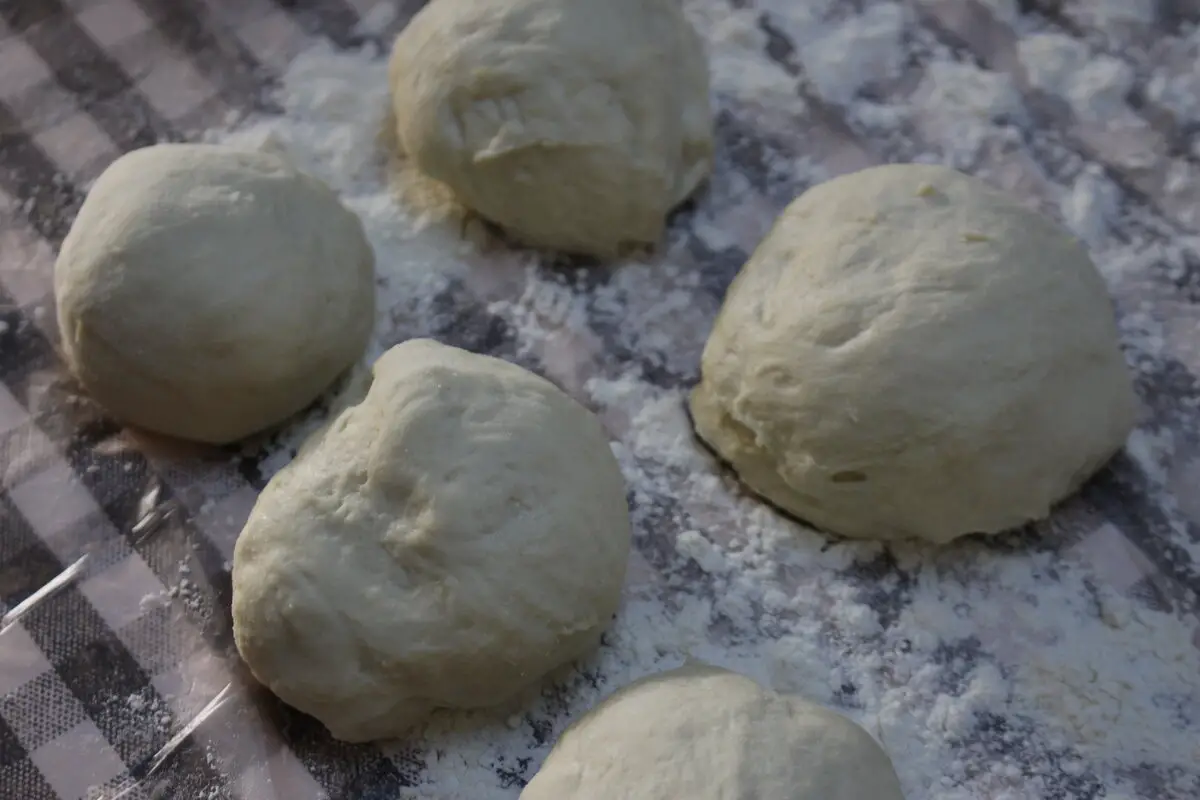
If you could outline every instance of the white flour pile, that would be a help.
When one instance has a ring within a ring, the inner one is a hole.
[[[1200,632],[1195,624],[1125,596],[1149,568],[1112,527],[1080,521],[1061,553],[964,543],[941,549],[832,543],[743,497],[691,439],[680,389],[663,389],[646,379],[649,369],[692,376],[717,305],[680,236],[654,261],[622,264],[598,289],[586,289],[584,275],[536,269],[532,256],[461,235],[459,221],[420,217],[398,203],[380,138],[387,107],[386,64],[381,53],[338,54],[320,47],[295,60],[278,95],[286,113],[214,138],[283,150],[302,168],[329,182],[362,218],[377,255],[380,312],[371,357],[398,340],[438,329],[478,298],[516,332],[516,358],[539,369],[603,415],[636,501],[637,549],[624,609],[602,650],[560,688],[515,704],[503,714],[445,717],[394,753],[425,762],[426,797],[515,798],[565,724],[614,688],[693,656],[737,669],[781,689],[798,692],[847,712],[879,737],[892,755],[910,800],[1200,797]],[[893,3],[871,3],[859,14],[836,2],[762,1],[774,24],[797,44],[790,72],[768,59],[759,11],[735,10],[716,0],[693,0],[688,11],[710,43],[717,108],[803,140],[805,153],[763,152],[758,166],[781,191],[759,191],[731,163],[725,140],[716,176],[688,225],[712,251],[751,250],[794,188],[876,159],[853,141],[838,141],[809,120],[816,104],[848,104],[855,131],[908,158],[943,160],[987,175],[1059,211],[1080,236],[1104,252],[1103,267],[1115,284],[1139,255],[1138,241],[1111,241],[1118,189],[1103,174],[1081,162],[1067,186],[1038,171],[1018,135],[1027,113],[1014,79],[952,58],[945,47],[910,36],[912,9]],[[1018,49],[1030,82],[1088,113],[1117,113],[1131,73],[1106,58],[1031,32]],[[1183,113],[1197,113],[1185,86],[1165,74],[1151,83]],[[311,424],[292,434],[266,462],[268,473],[282,466]],[[1150,466],[1171,440],[1143,434],[1136,453]],[[1148,325],[1135,345],[1157,353],[1164,337]],[[615,345],[639,355],[639,365],[622,367],[607,349]],[[922,51],[933,64],[913,80],[908,53]],[[460,285],[461,308],[433,301]],[[1015,4],[989,0],[1001,20]],[[615,330],[597,331],[595,319],[613,320]],[[1095,13],[1113,15],[1119,4],[1105,3]]]

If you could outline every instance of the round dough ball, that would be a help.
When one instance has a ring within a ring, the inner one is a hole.
[[[887,755],[865,730],[843,716],[801,699],[769,691],[740,674],[705,665],[693,664],[639,681],[615,693],[569,728],[557,742],[542,767],[520,795],[521,800],[753,800],[904,800],[899,782]]]
[[[360,222],[323,182],[299,172],[279,156],[210,145],[166,144],[136,150],[117,159],[96,181],[63,243],[54,274],[60,332],[68,366],[89,393],[119,419],[146,430],[208,443],[226,443],[277,424],[310,403],[362,354],[374,321],[374,256]]]
[[[713,151],[707,65],[702,45],[675,0],[446,0],[427,4],[397,38],[390,63],[390,78],[399,144],[421,172],[449,186],[463,204],[527,244],[601,256],[615,255],[625,246],[658,242],[669,210],[690,195],[710,171]]]
[[[950,540],[963,534],[1003,532],[1048,515],[1051,506],[1075,490],[1122,446],[1134,423],[1136,400],[1118,343],[1112,306],[1103,281],[1081,246],[1056,225],[975,179],[941,166],[891,165],[849,174],[813,188],[789,206],[732,284],[702,357],[702,381],[689,402],[696,430],[756,493],[822,529],[854,538]]]
[[[260,497],[235,547],[233,570],[233,621],[237,647],[254,675],[283,700],[321,720],[339,740],[360,741],[400,736],[435,708],[474,708],[497,704],[593,648],[618,607],[630,545],[631,529],[623,479],[604,430],[595,416],[544,379],[508,363],[423,339],[395,346],[378,360],[367,396],[312,437],[295,460],[272,479]]]

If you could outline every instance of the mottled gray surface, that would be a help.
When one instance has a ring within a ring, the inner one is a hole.
[[[1200,752],[1190,762],[1165,751],[1109,756],[1084,734],[1098,731],[1050,702],[1034,714],[1016,697],[993,696],[970,707],[983,675],[1022,692],[1033,641],[1059,654],[1058,673],[1105,673],[1105,660],[1138,643],[1127,631],[1076,655],[1063,651],[1077,628],[1090,636],[1115,602],[1123,615],[1154,614],[1156,633],[1199,646],[1200,542],[1200,112],[1195,1],[1159,2],[1149,24],[1100,13],[1145,3],[912,1],[898,4],[902,28],[887,64],[873,66],[850,92],[817,64],[820,36],[884,4],[862,0],[832,4],[810,24],[799,23],[800,0],[741,2],[689,1],[714,54],[718,164],[711,186],[673,218],[668,243],[643,271],[549,260],[500,290],[468,278],[446,281],[419,318],[396,324],[394,339],[420,334],[516,361],[547,375],[598,409],[624,449],[639,560],[630,599],[670,609],[711,608],[699,627],[733,655],[793,640],[814,660],[843,669],[829,684],[828,702],[877,725],[914,798],[1190,798],[1200,796]],[[396,798],[431,774],[433,753],[421,742],[378,748],[335,744],[319,726],[254,689],[236,659],[230,638],[228,554],[237,526],[278,457],[273,443],[222,454],[181,452],[126,437],[65,382],[53,350],[50,261],[91,179],[118,153],[159,140],[184,140],[240,111],[279,110],[267,87],[312,36],[344,48],[386,43],[419,3],[403,2],[396,20],[371,37],[357,34],[358,15],[371,1],[5,0],[0,6],[0,439],[0,609],[8,612],[0,639],[0,789],[29,800],[77,797],[103,783],[107,797],[271,797],[277,797]],[[1091,247],[1112,289],[1144,413],[1132,446],[1045,524],[993,539],[938,550],[830,542],[762,510],[696,448],[647,444],[636,411],[661,407],[665,426],[680,425],[682,392],[696,380],[699,351],[723,292],[774,214],[813,182],[871,163],[938,160],[987,178],[1059,218],[1074,191],[1112,197],[1107,212],[1068,219]],[[619,681],[624,619],[598,659],[538,701],[487,759],[497,796],[514,796],[565,721]],[[1086,45],[1086,62],[1126,71],[1130,85],[1099,110],[1036,85],[1018,55],[1017,42],[1051,31]],[[1009,76],[1016,95],[981,111],[976,97],[939,94],[930,74],[953,64]],[[1200,741],[1200,674],[1191,685],[1130,689],[1178,718],[1179,743]],[[560,294],[577,314],[529,327],[517,315],[533,289]],[[933,716],[940,697],[970,712],[950,727],[912,721]],[[594,382],[621,381],[642,399],[606,402]],[[705,561],[681,543],[683,532],[698,532],[720,557]],[[930,608],[961,619],[952,630],[922,630]],[[847,64],[879,42],[848,46]],[[432,786],[422,796],[459,796],[453,788]],[[912,742],[887,741],[896,731],[912,731]],[[485,257],[473,270],[500,269]],[[166,586],[162,604],[144,601]]]

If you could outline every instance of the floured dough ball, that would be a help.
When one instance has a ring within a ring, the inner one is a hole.
[[[390,79],[399,143],[421,172],[449,186],[460,202],[527,244],[601,256],[614,255],[624,246],[658,242],[669,210],[690,195],[710,170],[713,148],[706,59],[699,39],[674,0],[438,0],[425,5],[396,40],[390,64]]]
[[[542,767],[520,795],[521,800],[682,800],[903,800],[900,784],[888,756],[867,732],[847,718],[797,697],[777,694],[736,673],[705,665],[694,664],[639,681],[615,693],[569,728],[558,740]]]
[[[54,276],[62,344],[69,367],[89,393],[119,419],[143,429],[201,442],[226,443],[275,425],[309,404],[361,355],[374,322],[374,255],[359,220],[324,183],[298,171],[279,156],[210,145],[166,144],[136,150],[117,159],[96,181],[63,243]]]
[[[867,169],[812,188],[788,207],[732,284],[704,351],[701,380],[689,403],[697,431],[756,493],[821,528],[850,537],[884,539],[919,538],[943,543],[964,534],[1000,532],[1046,516],[1053,505],[1076,489],[1121,447],[1134,424],[1136,400],[1118,343],[1112,306],[1104,282],[1080,245],[1054,224],[975,179],[941,166],[895,165]]]
[[[233,570],[233,616],[236,645],[255,676],[285,701],[321,720],[339,740],[360,741],[400,736],[435,708],[474,708],[497,704],[593,648],[618,607],[632,535],[624,482],[602,426],[592,414],[547,381],[509,363],[422,339],[392,347],[376,364],[368,395],[308,441],[296,459],[266,485],[235,547]]]

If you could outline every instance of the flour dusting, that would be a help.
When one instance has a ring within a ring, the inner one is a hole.
[[[408,202],[420,189],[388,148],[386,65],[382,53],[316,47],[295,60],[277,94],[285,113],[212,134],[212,138],[281,152],[334,187],[361,218],[376,253],[379,295],[370,359],[407,337],[427,336],[501,355],[545,374],[601,415],[630,488],[636,534],[624,607],[597,654],[499,711],[440,715],[419,735],[386,748],[424,797],[516,798],[565,726],[605,695],[637,678],[698,658],[740,671],[781,690],[800,693],[848,714],[879,738],[893,758],[909,800],[1196,797],[1200,783],[1200,627],[1155,594],[1155,566],[1108,522],[1075,502],[1070,529],[1049,522],[1034,536],[963,542],[945,548],[832,541],[749,498],[692,437],[683,405],[724,288],[787,200],[827,175],[891,158],[949,161],[980,171],[1032,203],[1051,208],[1095,251],[1106,278],[1123,299],[1122,334],[1146,376],[1178,339],[1149,313],[1157,296],[1145,277],[1155,260],[1150,241],[1121,235],[1126,194],[1088,155],[1033,138],[1019,76],[983,68],[909,33],[914,12],[909,4],[870,1],[849,12],[836,3],[763,0],[757,9],[732,9],[716,0],[688,0],[687,12],[707,40],[713,70],[715,112],[773,133],[789,119],[812,128],[795,152],[762,145],[753,159],[737,152],[753,134],[722,131],[717,174],[657,254],[604,268],[547,267],[536,254],[499,245],[455,212],[431,213]],[[1089,119],[1120,111],[1135,80],[1132,67],[1063,34],[1040,32],[1018,42],[1019,62],[1029,84]],[[1154,486],[1166,492],[1183,439],[1153,426],[1140,430],[1131,448]],[[881,119],[898,128],[866,143],[842,142],[810,118],[804,85],[825,102],[846,107],[868,137]],[[1187,115],[1197,114],[1195,86],[1171,71],[1151,77],[1149,95]],[[268,478],[325,416],[317,410],[274,443],[261,464]],[[1097,3],[1090,16],[1105,27],[1145,22],[1145,3]],[[796,45],[791,62],[766,56],[769,39],[760,15]],[[1016,4],[1009,0],[982,3],[1001,21],[1015,20]],[[897,81],[907,87],[884,98],[869,96],[873,87]],[[919,49],[930,62],[913,75],[908,58]],[[383,14],[369,23],[380,30],[392,22]]]
[[[901,44],[908,11],[899,3],[879,3],[870,6],[863,14],[835,23],[814,36],[808,44],[801,47],[801,59],[804,67],[822,97],[830,102],[844,104],[850,101],[864,86],[896,76],[901,66],[904,53]]]

